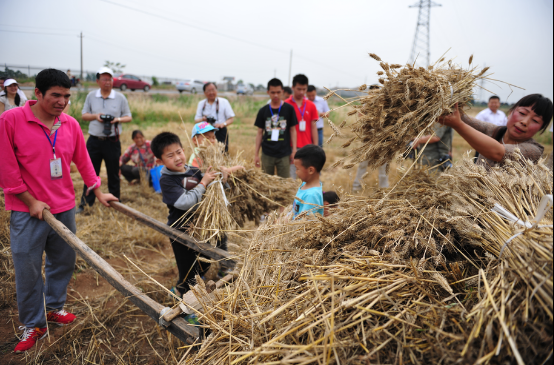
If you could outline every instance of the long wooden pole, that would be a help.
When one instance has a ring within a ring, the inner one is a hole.
[[[188,247],[214,260],[219,261],[221,266],[230,269],[234,268],[237,262],[229,258],[229,254],[227,251],[217,248],[205,243],[198,242],[185,233],[173,228],[146,215],[132,208],[118,202],[111,201],[110,204],[113,208],[147,226]]]
[[[126,280],[108,263],[77,237],[62,223],[55,218],[46,208],[43,212],[43,218],[86,262],[115,288],[147,315],[159,323],[160,313],[165,307],[150,298]],[[177,317],[166,327],[168,331],[185,343],[192,344],[200,337],[199,330],[195,327],[188,324],[183,318]]]

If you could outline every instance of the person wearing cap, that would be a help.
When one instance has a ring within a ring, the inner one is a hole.
[[[207,122],[196,123],[193,128],[192,133],[192,139],[195,146],[193,154],[189,157],[188,165],[194,167],[198,168],[202,168],[204,164],[202,160],[199,155],[199,147],[207,143],[214,144],[218,143],[215,134],[217,131],[217,129]],[[245,168],[242,166],[238,165],[230,168],[224,167],[220,167],[221,170],[226,172],[227,176],[228,175]]]
[[[3,87],[4,94],[0,96],[0,115],[5,111],[25,105],[25,100],[23,100],[18,92],[19,90],[18,85],[16,80],[12,79],[5,79]]]
[[[11,78],[4,77],[0,77],[0,97],[6,95],[6,93],[4,90],[4,84],[6,80],[10,79]],[[28,99],[23,91],[18,87],[18,91],[17,92],[19,95],[23,103],[25,103]]]
[[[194,167],[201,168],[203,164],[202,161],[198,155],[199,148],[206,140],[212,144],[218,143],[215,134],[218,129],[214,127],[208,122],[202,122],[194,125],[192,132],[192,139],[195,146],[194,150],[189,159],[188,164]]]
[[[119,199],[120,195],[120,187],[119,164],[121,153],[121,145],[119,137],[122,132],[121,124],[131,122],[132,116],[128,102],[124,95],[113,90],[113,72],[110,68],[104,67],[96,73],[96,79],[99,89],[92,91],[87,95],[82,111],[82,119],[90,124],[88,130],[90,136],[87,141],[87,149],[97,174],[99,174],[102,162],[105,162],[107,172],[109,192]],[[95,196],[85,195],[88,188],[85,184],[80,205],[76,213],[83,212],[85,205],[92,206],[95,200]]]
[[[203,85],[203,89],[206,99],[202,100],[198,103],[197,111],[195,117],[195,123],[207,122],[213,125],[218,130],[215,134],[217,140],[225,145],[225,152],[228,152],[229,140],[227,127],[232,124],[235,116],[235,114],[228,100],[217,96],[217,86],[213,83],[210,82]]]

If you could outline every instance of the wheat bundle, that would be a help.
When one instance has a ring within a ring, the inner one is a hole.
[[[202,200],[197,206],[192,219],[193,223],[189,229],[189,233],[194,237],[202,241],[210,242],[215,244],[224,237],[226,231],[236,230],[237,224],[230,212],[228,208],[228,203],[222,182],[219,176],[212,184],[208,186]],[[188,222],[184,222],[186,225]]]
[[[456,195],[454,204],[465,209],[467,215],[464,220],[475,220],[478,225],[480,236],[473,244],[481,246],[492,260],[488,272],[481,269],[477,277],[481,283],[480,302],[474,306],[467,317],[475,323],[463,352],[469,352],[478,340],[480,362],[495,358],[514,358],[520,365],[530,363],[544,363],[552,357],[553,325],[553,219],[552,206],[548,207],[545,216],[535,221],[542,201],[547,194],[552,195],[552,171],[546,167],[542,159],[537,165],[525,159],[517,153],[514,161],[507,161],[503,169],[493,169],[488,175],[483,166],[477,166],[468,159],[459,164],[450,172],[440,177]]]
[[[278,176],[270,175],[266,174],[257,168],[250,167],[244,170],[240,170],[234,173],[228,180],[230,187],[228,195],[232,204],[229,207],[231,214],[239,225],[242,227],[246,221],[253,221],[258,226],[262,215],[291,205],[298,189],[298,183],[291,179],[285,179]]]
[[[476,363],[516,361],[527,363],[547,361],[552,352],[552,226],[552,212],[547,213],[536,228],[528,229],[517,237],[499,259],[501,248],[518,229],[490,210],[498,203],[523,221],[535,215],[541,196],[552,191],[552,174],[541,163],[535,166],[527,160],[487,174],[468,159],[435,182],[421,170],[416,170],[397,187],[398,192],[385,197],[377,193],[368,198],[344,197],[332,216],[315,221],[303,220],[282,224],[273,216],[253,236],[238,280],[229,288],[218,291],[215,301],[204,301],[204,313],[199,319],[213,330],[198,353],[187,360],[187,364],[260,363],[315,364],[320,363],[358,364],[363,363]]]
[[[431,128],[441,115],[452,112],[452,107],[457,103],[462,108],[470,102],[475,87],[480,79],[485,77],[488,67],[478,71],[477,67],[471,67],[467,70],[442,59],[436,64],[425,68],[408,64],[404,66],[397,64],[390,64],[383,61],[375,54],[369,55],[379,62],[383,70],[378,72],[381,88],[368,90],[367,94],[347,103],[354,108],[348,115],[355,115],[356,121],[350,128],[356,135],[343,145],[344,149],[359,141],[347,157],[339,161],[335,165],[343,165],[343,168],[351,168],[357,163],[368,161],[370,168],[376,168],[392,161],[398,153],[406,150],[410,141],[417,137],[434,133]],[[342,136],[341,129],[328,120],[334,133],[330,138]],[[363,84],[358,91],[363,91],[367,88]],[[330,91],[328,98],[336,93]],[[344,128],[345,121],[339,126]]]
[[[224,153],[224,145],[220,143],[214,145],[207,143],[197,149],[198,155],[203,164],[201,169],[205,172],[210,166],[220,173],[222,167],[229,168],[235,166],[245,167],[231,173],[224,188],[222,182],[217,182],[209,186],[202,200],[195,208],[192,227],[190,231],[193,236],[201,240],[208,240],[212,242],[223,237],[226,231],[236,230],[238,226],[243,227],[247,220],[253,221],[258,224],[263,214],[269,213],[279,208],[292,204],[297,188],[297,183],[291,179],[285,179],[263,173],[260,169],[252,168],[241,156],[241,152],[234,155]]]

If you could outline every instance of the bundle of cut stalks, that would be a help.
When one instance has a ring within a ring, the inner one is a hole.
[[[406,150],[410,141],[417,137],[434,133],[432,127],[440,116],[452,112],[452,108],[457,102],[460,108],[469,104],[475,87],[480,79],[485,77],[488,67],[481,70],[471,66],[472,57],[470,60],[470,68],[466,70],[442,59],[437,64],[424,68],[408,64],[404,66],[397,64],[390,64],[383,61],[375,54],[369,55],[379,62],[383,71],[378,72],[381,88],[368,90],[367,94],[352,101],[343,106],[352,105],[354,109],[347,115],[355,115],[356,121],[351,127],[356,136],[344,144],[345,149],[355,142],[361,143],[352,149],[348,157],[339,161],[335,165],[343,165],[343,168],[351,168],[357,163],[368,161],[370,168],[376,168],[393,160],[398,153]],[[344,135],[329,119],[329,124],[335,133],[329,138]],[[367,88],[363,84],[358,91],[363,91]],[[329,98],[336,93],[331,92],[325,98]],[[340,124],[343,128],[347,121]]]
[[[492,259],[487,267],[481,267],[478,275],[471,280],[478,279],[481,287],[480,300],[470,311],[467,317],[474,325],[462,354],[472,351],[478,345],[480,361],[488,361],[497,357],[512,358],[519,364],[540,363],[552,360],[553,320],[553,216],[551,204],[541,221],[534,220],[539,212],[540,203],[547,194],[552,195],[552,171],[545,166],[544,160],[535,165],[516,153],[514,161],[507,161],[503,169],[494,169],[488,174],[483,166],[477,166],[468,158],[448,174],[444,174],[439,181],[445,181],[449,189],[455,192],[454,203],[465,217],[466,225],[471,218],[476,220],[482,236],[472,244],[482,247]],[[512,214],[519,223],[508,220],[499,214]]]
[[[241,157],[241,153],[234,155],[224,154],[224,144],[219,143],[214,145],[208,144],[198,148],[198,155],[203,162],[201,169],[204,173],[210,166],[220,173],[222,167],[230,168],[234,166],[241,166],[245,168],[234,172],[228,178],[224,189],[221,183],[212,184],[208,188],[202,200],[195,209],[194,224],[190,231],[193,236],[201,240],[208,240],[212,242],[223,237],[226,231],[236,230],[237,226],[243,227],[247,220],[253,221],[258,225],[262,215],[292,204],[297,188],[297,183],[291,179],[285,179],[275,176],[267,175],[260,170],[252,167]]]
[[[219,176],[214,182],[208,186],[202,200],[198,205],[193,218],[193,224],[189,231],[192,236],[202,241],[210,242],[215,244],[224,237],[226,231],[231,231],[236,230],[237,224],[229,210],[228,203],[221,178]],[[189,222],[184,222],[184,225]]]
[[[241,227],[248,221],[252,221],[259,225],[261,216],[281,208],[285,208],[292,205],[298,187],[298,183],[291,179],[285,179],[278,176],[265,174],[259,168],[249,167],[244,170],[238,171],[231,176],[228,181],[231,188],[228,194],[230,200],[232,204],[229,208],[232,216]]]
[[[365,199],[344,196],[333,214],[315,221],[303,220],[282,224],[274,215],[254,235],[245,256],[239,279],[227,289],[217,291],[216,299],[204,300],[205,293],[197,293],[205,312],[199,319],[213,331],[195,356],[187,360],[187,364],[268,363],[306,364],[477,363],[545,363],[552,355],[552,211],[548,212],[535,227],[524,231],[490,210],[497,204],[524,222],[533,219],[544,194],[552,193],[552,173],[540,162],[537,166],[524,160],[494,170],[488,174],[468,158],[435,182],[422,170],[414,170],[386,197],[380,191]],[[516,233],[521,233],[506,246],[500,258],[500,252],[507,241]]]

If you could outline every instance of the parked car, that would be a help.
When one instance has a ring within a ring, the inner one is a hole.
[[[237,95],[253,95],[253,90],[251,86],[244,84],[239,84],[241,85],[237,85],[237,87],[236,91]]]
[[[191,79],[192,80],[185,80],[181,82],[177,82],[176,87],[180,94],[184,91],[191,92],[189,93],[195,94],[199,92],[203,91],[204,82],[199,80],[195,80]]]
[[[146,92],[151,89],[151,85],[148,83],[143,81],[136,76],[129,74],[117,74],[114,78],[113,87],[118,88],[122,91],[129,89],[133,91],[140,89],[144,90]]]

